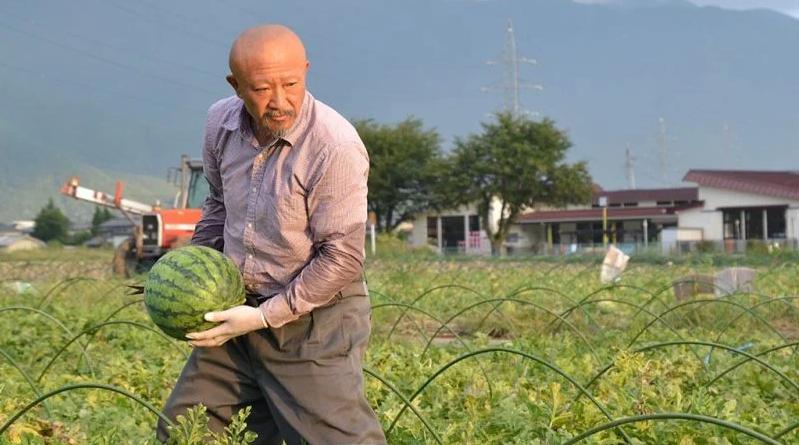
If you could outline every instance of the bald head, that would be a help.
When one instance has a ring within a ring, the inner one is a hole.
[[[305,94],[305,82],[308,65],[304,45],[298,36],[290,29],[281,25],[263,25],[246,30],[236,40],[231,47],[229,59],[231,74],[227,76],[227,80],[242,100],[253,121],[258,139],[266,141],[275,136],[282,137],[290,130],[301,110]]]
[[[269,59],[272,63],[281,62],[303,66],[307,64],[306,52],[303,44],[299,37],[288,27],[281,25],[262,25],[248,29],[241,33],[232,45],[229,56],[229,64],[231,71],[234,75],[251,65],[254,59]]]

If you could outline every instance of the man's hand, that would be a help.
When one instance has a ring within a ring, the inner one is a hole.
[[[189,344],[194,347],[213,347],[220,346],[230,339],[263,328],[262,316],[259,308],[243,305],[219,312],[210,312],[205,314],[205,320],[213,322],[220,322],[221,324],[205,331],[187,334],[186,337],[190,339]]]

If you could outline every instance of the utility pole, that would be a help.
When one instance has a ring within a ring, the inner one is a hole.
[[[630,145],[628,142],[626,152],[625,167],[627,176],[628,184],[629,189],[636,189],[636,184],[634,168],[634,163],[635,159],[631,152]]]
[[[487,92],[502,91],[505,96],[505,111],[512,113],[515,117],[526,112],[521,107],[520,94],[520,90],[524,89],[533,90],[543,90],[543,86],[538,84],[531,84],[520,79],[519,72],[519,68],[521,63],[532,64],[537,64],[536,60],[519,56],[518,51],[515,34],[511,20],[509,20],[506,32],[506,39],[501,61],[488,61],[487,64],[494,65],[503,64],[505,69],[504,80],[502,86],[496,86],[483,87],[482,91]]]

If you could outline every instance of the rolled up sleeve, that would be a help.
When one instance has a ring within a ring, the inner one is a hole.
[[[269,325],[279,327],[328,302],[342,289],[363,273],[365,226],[367,215],[367,183],[369,167],[368,155],[361,141],[334,146],[327,152],[327,161],[316,184],[309,190],[307,199],[309,223],[315,250],[313,258],[288,285],[283,292],[279,293],[262,304],[261,308]]]

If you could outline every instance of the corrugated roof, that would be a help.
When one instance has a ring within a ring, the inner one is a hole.
[[[560,222],[573,221],[593,221],[602,219],[602,208],[592,208],[590,209],[562,210],[541,211],[531,212],[521,215],[518,220],[518,223]],[[608,208],[608,220],[624,220],[631,219],[652,218],[662,216],[674,215],[677,210],[685,209],[686,207],[629,207],[625,208]]]
[[[593,204],[597,204],[600,196],[605,196],[608,200],[608,204],[649,201],[679,201],[692,202],[698,200],[698,188],[694,187],[684,187],[680,188],[639,189],[629,189],[605,191],[594,191],[593,196]]]
[[[742,170],[690,170],[682,180],[696,183],[701,186],[725,189],[769,196],[799,200],[799,172],[791,171],[764,171]]]

